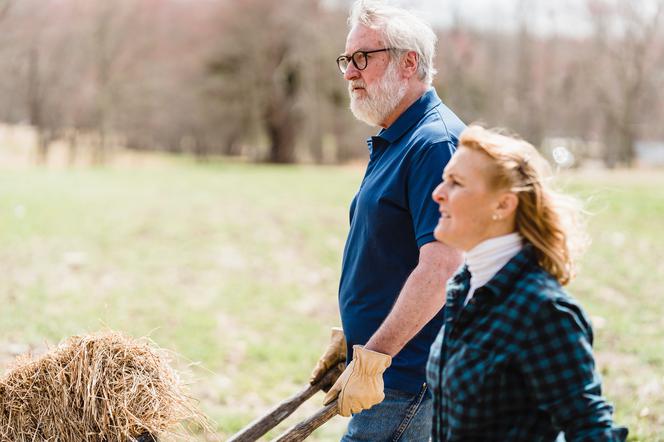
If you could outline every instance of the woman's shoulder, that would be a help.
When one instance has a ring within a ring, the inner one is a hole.
[[[532,301],[547,302],[554,301],[563,298],[570,298],[569,294],[561,285],[555,277],[538,265],[534,263],[527,267],[515,285],[515,291],[525,295]]]
[[[577,323],[586,332],[592,335],[591,326],[586,313],[576,298],[566,291],[552,275],[538,266],[533,266],[515,286],[514,294],[522,302],[527,304],[531,313],[531,323],[545,323],[566,322],[571,321]]]

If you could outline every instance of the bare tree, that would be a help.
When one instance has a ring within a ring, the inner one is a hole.
[[[24,101],[27,121],[37,130],[37,152],[36,159],[38,163],[46,163],[50,144],[58,136],[58,131],[62,125],[63,105],[66,94],[63,81],[66,77],[70,42],[66,31],[67,26],[57,26],[67,22],[67,14],[53,1],[37,2],[25,0],[17,7],[13,41],[21,43],[15,48],[19,62],[16,75],[22,82],[20,89],[24,91]]]
[[[644,111],[643,101],[648,91],[647,84],[650,77],[654,75],[661,46],[658,41],[661,36],[661,24],[664,13],[664,0],[658,0],[648,3],[641,1],[612,1],[588,0],[587,5],[592,18],[594,30],[594,51],[597,56],[592,58],[592,63],[596,63],[596,92],[605,121],[606,148],[604,158],[606,166],[613,167],[620,164],[632,165],[635,155],[635,144],[639,135],[638,120]],[[653,9],[646,8],[647,3],[652,5]]]
[[[240,5],[235,3],[235,9],[225,17],[223,40],[216,56],[210,64],[210,73],[218,78],[220,87],[218,94],[224,100],[221,105],[243,110],[245,118],[232,118],[237,127],[262,131],[269,141],[267,160],[271,162],[286,163],[295,161],[296,144],[303,116],[300,98],[305,84],[304,71],[313,67],[306,64],[318,49],[313,43],[315,34],[311,32],[312,22],[319,18],[319,5],[317,1],[293,0],[277,3],[265,0],[248,0]]]
[[[78,142],[81,132],[88,141],[97,133],[92,153],[96,162],[103,162],[114,139],[134,148],[189,152],[203,159],[215,154],[242,155],[254,160],[280,162],[304,161],[333,162],[367,155],[363,138],[373,130],[355,121],[348,109],[348,92],[333,61],[343,50],[348,2],[285,0],[279,3],[266,0],[186,2],[179,0],[0,0],[0,119],[10,123],[31,122],[39,136],[38,158],[45,162],[53,138],[69,140],[71,163],[91,142]],[[545,3],[520,0],[515,29],[473,29],[457,10],[452,26],[440,32],[437,87],[445,102],[466,120],[514,128],[536,144],[549,136],[573,136],[605,140],[607,148],[604,154],[607,165],[629,164],[634,158],[634,144],[638,138],[662,136],[664,75],[663,0],[583,0],[592,12],[592,37],[540,33],[534,20]],[[650,9],[640,7],[650,1]]]
[[[511,126],[518,130],[527,139],[535,143],[541,143],[545,131],[544,127],[545,99],[544,95],[546,82],[549,77],[542,74],[539,68],[551,54],[542,38],[535,36],[532,29],[533,17],[539,13],[539,2],[532,0],[520,0],[516,3],[517,33],[514,39],[516,61],[515,59],[512,89],[517,103],[515,115],[516,117]],[[546,57],[541,57],[542,52],[546,52]]]
[[[93,159],[96,164],[104,163],[108,155],[108,136],[114,129],[114,119],[117,114],[122,86],[129,84],[125,81],[130,77],[129,72],[140,64],[147,50],[141,39],[141,32],[147,32],[142,21],[147,13],[144,2],[124,1],[106,2],[100,1],[91,3],[91,34],[89,52],[94,81],[95,97],[93,106],[94,124],[99,138]]]

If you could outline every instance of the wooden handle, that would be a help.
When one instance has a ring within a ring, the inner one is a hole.
[[[332,368],[316,383],[312,385],[308,385],[298,393],[282,402],[270,410],[262,416],[256,419],[240,431],[230,438],[227,442],[253,442],[265,434],[289,416],[304,402],[320,390],[332,385],[344,369],[337,365]]]
[[[337,414],[338,410],[337,401],[334,402],[322,408],[315,414],[303,421],[287,430],[284,434],[275,440],[275,442],[298,442],[305,439],[314,431]]]

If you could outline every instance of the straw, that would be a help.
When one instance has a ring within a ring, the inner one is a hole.
[[[170,367],[168,355],[146,339],[134,339],[117,332],[105,332],[91,335],[71,337],[52,350],[38,358],[23,356],[18,358],[11,369],[0,380],[0,440],[13,442],[54,441],[126,442],[134,440],[146,432],[160,438],[166,436],[178,440],[186,440],[188,432],[185,421],[204,430],[209,428],[204,418],[187,395],[175,371]]]

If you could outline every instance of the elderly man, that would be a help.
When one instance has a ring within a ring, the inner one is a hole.
[[[349,20],[350,29],[344,53],[336,61],[348,84],[352,111],[356,118],[382,130],[368,140],[370,156],[365,176],[350,208],[350,229],[344,252],[339,298],[343,330],[334,330],[330,346],[315,368],[310,381],[315,382],[328,368],[342,359],[350,361],[346,369],[325,397],[325,404],[337,400],[341,415],[353,415],[343,441],[429,440],[433,402],[425,384],[425,367],[430,347],[442,325],[445,282],[461,263],[461,254],[434,240],[433,232],[440,215],[430,195],[439,182],[442,171],[452,154],[464,125],[440,100],[431,85],[435,70],[433,65],[436,37],[430,26],[406,10],[374,2],[360,0],[354,4]]]

